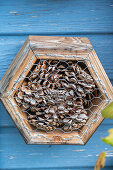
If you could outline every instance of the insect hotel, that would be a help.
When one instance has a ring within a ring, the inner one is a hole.
[[[15,58],[0,82],[0,93],[1,99],[6,109],[24,138],[27,144],[85,144],[102,121],[101,111],[113,98],[112,86],[88,38],[84,37],[58,37],[36,36],[29,36]]]

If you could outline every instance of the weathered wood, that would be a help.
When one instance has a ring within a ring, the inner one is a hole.
[[[61,59],[63,55],[65,60],[71,59],[72,58],[68,56],[77,56],[77,60],[78,59],[82,57],[83,60],[89,58],[91,65],[89,66],[87,62],[85,64],[88,66],[90,73],[95,80],[99,77],[101,79],[101,83],[103,84],[105,89],[108,96],[108,99],[105,94],[104,96],[103,90],[101,90],[102,96],[103,94],[104,99],[111,100],[112,100],[113,96],[112,90],[112,86],[106,74],[103,69],[101,64],[98,59],[87,37],[80,38],[78,37],[53,37],[29,36],[28,38],[19,52],[1,81],[0,87],[1,97],[2,101],[18,128],[23,130],[21,132],[25,138],[28,144],[41,144],[41,143],[45,144],[49,143],[54,144],[84,144],[90,137],[96,129],[101,122],[103,118],[99,118],[99,121],[97,121],[89,128],[88,129],[88,134],[87,135],[83,135],[82,133],[78,131],[74,131],[67,134],[61,133],[58,131],[54,131],[54,133],[47,133],[39,131],[35,132],[34,133],[25,120],[23,120],[27,118],[15,107],[15,103],[13,98],[12,97],[16,91],[11,88],[16,88],[17,89],[24,80],[24,78],[28,73],[32,66],[31,64],[28,69],[28,63],[34,64],[36,61],[37,56],[43,58],[47,54],[50,59],[52,54],[52,56],[56,55],[57,59]],[[106,101],[102,99],[103,101],[102,106],[101,104],[101,109],[105,107]],[[82,132],[85,132],[87,130],[87,126],[82,127]],[[97,87],[101,87],[100,81],[96,82],[97,86]],[[24,73],[21,79],[20,77],[18,82],[18,77],[23,73]],[[91,125],[91,120],[89,119],[87,123],[87,124]],[[92,68],[92,65],[95,70],[96,70],[96,75]],[[101,115],[100,110],[98,110],[98,115]],[[98,106],[96,110],[92,110],[92,112],[96,112],[98,108]],[[95,119],[95,114],[94,117],[92,115],[92,119]],[[22,120],[18,119],[18,113],[20,118]],[[104,77],[106,77],[107,81],[106,83],[106,81]],[[21,61],[19,62],[17,64],[17,61]],[[10,82],[9,79],[9,78],[6,77],[10,77]],[[17,82],[16,84],[15,85],[16,80]],[[22,119],[23,116],[24,119]],[[27,128],[24,127],[27,126]],[[27,51],[26,49],[27,46]],[[101,75],[100,73],[101,70]],[[7,101],[9,100],[10,102]]]
[[[28,1],[24,0],[17,1],[13,0],[7,1],[9,0],[4,1],[0,0],[0,12],[1,10],[0,19],[0,32],[2,36],[0,36],[0,80],[4,74],[21,46],[24,42],[27,36],[21,36],[30,34],[34,35],[58,35],[67,36],[65,35],[74,36],[84,36],[89,37],[92,44],[108,76],[113,84],[113,21],[113,4],[112,0],[106,0],[87,1],[80,0],[72,1],[50,1],[44,0],[43,2],[39,0]],[[98,154],[103,150],[107,151],[107,156],[105,168],[103,170],[113,170],[113,151],[112,153],[113,148],[107,145],[100,140],[100,137],[104,137],[108,135],[107,130],[112,127],[112,120],[107,119],[101,124],[87,144],[84,146],[72,146],[74,145],[66,146],[63,145],[59,146],[48,146],[50,145],[42,146],[26,145],[18,132],[16,128],[10,128],[15,126],[1,103],[0,104],[0,169],[5,170],[5,169],[14,170],[26,170],[24,169],[33,170],[39,169],[48,170],[61,170],[65,169],[82,170],[92,170],[97,159]]]
[[[10,86],[12,87],[14,85],[15,77],[16,76],[18,77],[20,73],[17,75],[17,70],[21,71],[21,70],[23,71],[22,67],[26,68],[25,67],[25,64],[26,64],[25,60],[29,51],[30,51],[30,48],[28,38],[22,47],[13,61],[10,66],[8,70],[5,74],[3,78],[0,83],[0,92],[1,94],[5,93],[4,91],[7,87],[8,86],[10,85],[8,84],[13,82],[14,83]],[[24,65],[21,65],[22,61],[24,64]],[[8,89],[9,91],[12,89]]]
[[[100,140],[100,138],[108,135],[107,130],[111,128],[112,128],[112,124],[108,125],[110,124],[104,125],[104,121],[94,134],[89,141],[85,146],[75,145],[26,145],[21,136],[18,132],[16,128],[11,128],[7,127],[5,128],[1,128],[0,143],[0,154],[2,158],[1,160],[0,158],[0,168],[4,170],[5,169],[11,170],[16,168],[21,169],[40,169],[57,169],[55,170],[61,169],[59,170],[66,169],[72,169],[76,170],[80,169],[84,170],[86,167],[86,170],[93,169],[95,163],[100,152],[104,150],[105,151],[107,156],[106,159],[106,163],[105,170],[108,170],[108,166],[109,166],[113,167],[113,150],[111,146],[104,143]],[[22,159],[22,155],[23,153],[23,157]]]
[[[84,0],[74,1],[76,0],[64,1],[56,1],[52,2],[47,0],[43,0],[43,4],[41,1],[33,1],[21,0],[18,1],[12,0],[8,1],[2,1],[0,6],[1,16],[1,20],[0,24],[1,24],[0,34],[12,34],[19,35],[28,34],[26,35],[33,34],[39,35],[44,34],[42,35],[53,34],[57,35],[64,34],[78,34],[78,33],[82,34],[87,33],[91,34],[97,33],[95,34],[113,33],[113,8],[112,4],[113,6],[112,0],[97,0],[93,1],[87,0],[84,3]]]

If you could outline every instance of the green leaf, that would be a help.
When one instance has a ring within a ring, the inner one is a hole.
[[[104,141],[106,143],[111,145],[112,147],[113,145],[113,128],[108,130],[109,134],[107,137],[103,138],[101,138],[103,142]]]
[[[101,152],[97,160],[95,165],[94,170],[100,170],[100,168],[103,168],[105,164],[106,153],[104,152],[105,151]]]
[[[113,119],[113,102],[111,103],[103,109],[101,113],[103,114],[101,115],[105,118],[108,118]]]

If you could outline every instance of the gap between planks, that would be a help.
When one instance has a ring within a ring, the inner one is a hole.
[[[89,35],[113,35],[113,32],[89,32],[85,31],[87,32],[40,32],[42,33],[36,32],[38,33],[30,32],[16,33],[12,32],[14,33],[0,33],[0,36],[27,36],[31,35],[44,36],[68,36],[66,35],[71,36],[75,36],[84,35],[82,36]]]

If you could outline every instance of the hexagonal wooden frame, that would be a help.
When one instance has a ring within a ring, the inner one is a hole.
[[[86,37],[59,37],[39,36],[29,36],[20,50],[10,66],[0,82],[0,93],[1,99],[6,109],[19,130],[25,140],[27,144],[81,144],[85,144],[92,135],[102,121],[103,119],[101,115],[101,111],[105,106],[107,104],[113,99],[113,91],[112,86],[99,60],[88,38]],[[38,57],[39,53],[41,58],[46,59],[50,57],[54,60],[58,55],[58,59],[63,60],[68,59],[73,60],[73,56],[76,56],[76,60],[80,60],[80,58],[85,59],[85,63],[88,67],[89,70],[94,79],[98,79],[97,86],[103,89],[101,92],[104,97],[102,104],[96,108],[96,112],[98,112],[98,118],[97,114],[93,114],[91,118],[88,120],[87,124],[89,125],[88,128],[84,126],[82,129],[82,133],[75,131],[68,133],[63,133],[56,131],[53,133],[47,133],[39,131],[35,132],[32,131],[31,127],[27,121],[25,121],[25,115],[15,106],[15,102],[12,96],[16,88],[18,88],[20,83],[24,80],[24,77],[28,73],[31,66],[27,70],[29,63],[34,64],[36,60],[36,54]],[[91,122],[95,119],[96,121]],[[21,74],[23,77],[20,77]],[[18,80],[19,78],[19,84]]]

